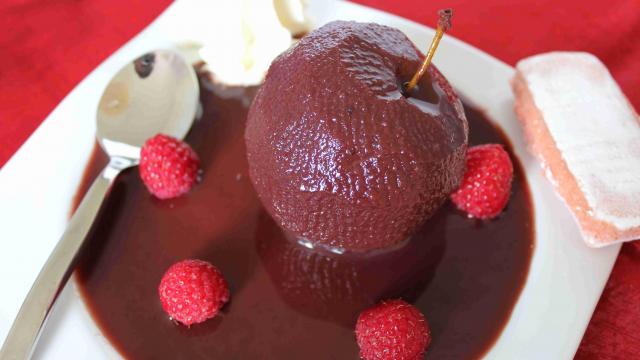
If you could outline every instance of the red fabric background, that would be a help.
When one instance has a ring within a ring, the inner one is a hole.
[[[70,90],[103,60],[153,20],[169,4],[168,0],[141,1],[85,0],[44,1],[32,0],[4,0],[0,5],[0,123],[0,167],[4,164]],[[582,50],[592,52],[605,62],[635,107],[640,107],[640,0],[591,1],[571,0],[560,1],[466,0],[434,1],[414,0],[355,0],[360,3],[394,13],[424,24],[434,25],[436,9],[452,6],[456,11],[451,34],[513,65],[519,59],[536,53],[554,50]],[[640,244],[624,246],[576,358],[581,359],[640,359]]]

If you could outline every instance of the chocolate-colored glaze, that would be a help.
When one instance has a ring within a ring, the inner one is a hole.
[[[461,103],[442,75],[432,65],[419,84],[420,90],[408,97],[402,96],[403,85],[420,66],[421,56],[409,39],[400,31],[381,25],[339,21],[330,23],[307,35],[295,46],[273,62],[250,110],[246,133],[247,150],[251,179],[266,210],[283,228],[315,245],[351,251],[362,251],[395,246],[407,239],[422,223],[438,209],[458,185],[463,173],[468,130]]]
[[[519,162],[514,157],[513,195],[505,212],[496,221],[482,222],[470,220],[447,204],[436,213],[406,246],[387,253],[341,256],[311,252],[286,239],[281,230],[262,209],[249,180],[243,136],[247,111],[254,89],[220,88],[203,79],[201,89],[204,117],[197,121],[187,140],[200,155],[204,173],[203,181],[188,194],[176,199],[161,201],[150,195],[140,181],[137,169],[128,170],[119,177],[91,232],[77,272],[79,289],[97,323],[114,346],[129,359],[357,359],[357,346],[353,332],[355,315],[364,307],[382,298],[400,296],[412,301],[425,313],[432,328],[433,342],[427,355],[431,359],[465,359],[480,356],[493,344],[508,319],[526,278],[533,246],[532,211],[527,185]],[[231,298],[219,317],[189,328],[171,322],[161,308],[157,288],[163,273],[171,264],[186,258],[197,258],[209,261],[219,267],[230,284]],[[472,143],[508,142],[480,113],[467,108]],[[79,194],[83,194],[91,181],[105,164],[106,157],[98,150],[89,165]]]
[[[283,300],[290,306],[303,314],[322,320],[331,320],[351,329],[355,323],[359,312],[375,304],[382,299],[402,298],[408,301],[416,300],[433,276],[445,250],[444,237],[431,235],[441,232],[443,223],[437,223],[433,226],[425,226],[412,237],[405,245],[395,249],[365,254],[353,253],[338,254],[306,248],[284,234],[269,216],[265,214],[259,221],[256,239],[259,255],[267,272]],[[431,237],[433,241],[423,241]],[[394,269],[389,271],[380,269]]]

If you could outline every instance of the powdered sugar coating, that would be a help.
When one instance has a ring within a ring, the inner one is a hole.
[[[586,241],[593,246],[600,246],[615,242],[631,240],[640,236],[640,150],[640,123],[637,115],[604,65],[593,55],[584,53],[556,52],[536,56],[520,61],[517,66],[518,74],[514,84],[517,98],[516,110],[524,124],[526,133],[534,151],[545,164],[548,177],[553,178],[557,188],[568,187],[574,182],[580,195],[559,191],[580,222]],[[554,145],[561,159],[553,159],[553,154],[544,149]],[[572,179],[562,175],[562,171],[555,164],[565,166]],[[536,116],[543,120],[536,125]],[[601,224],[595,227],[590,220]],[[544,146],[544,136],[549,136]],[[603,224],[611,227],[605,231]]]

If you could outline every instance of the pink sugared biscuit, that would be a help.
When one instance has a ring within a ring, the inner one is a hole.
[[[584,239],[589,246],[599,247],[619,242],[640,239],[640,119],[604,65],[594,55],[578,52],[554,52],[526,58],[518,63],[516,76],[511,82],[516,97],[515,110],[522,124],[530,149],[540,160],[547,176],[554,185],[556,190],[569,206],[580,226]]]

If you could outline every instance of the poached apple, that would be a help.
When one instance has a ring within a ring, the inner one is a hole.
[[[297,238],[309,244],[339,251],[364,251],[393,247],[404,241],[445,202],[450,193],[458,187],[464,172],[468,127],[461,102],[442,74],[432,64],[410,94],[405,94],[403,85],[421,65],[422,55],[408,38],[399,30],[378,24],[337,21],[316,29],[274,60],[249,112],[245,136],[251,181],[265,208],[281,227]]]

